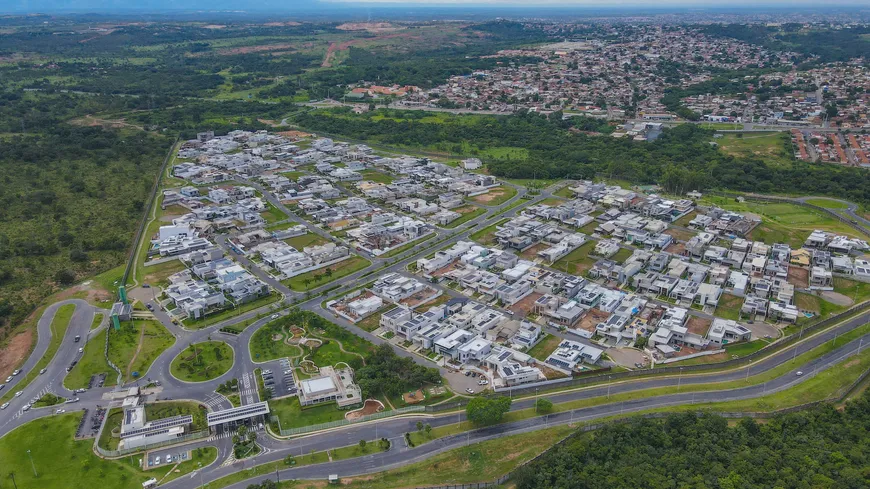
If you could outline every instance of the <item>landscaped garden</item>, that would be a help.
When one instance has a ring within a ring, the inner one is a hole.
[[[234,352],[228,344],[218,341],[207,341],[200,343],[192,344],[173,359],[170,368],[171,374],[180,380],[188,382],[203,382],[217,378],[228,372],[234,363]]]

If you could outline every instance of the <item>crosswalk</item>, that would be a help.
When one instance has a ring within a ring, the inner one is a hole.
[[[43,397],[43,396],[52,392],[51,390],[53,382],[50,382],[45,386],[35,395],[33,399],[39,399]],[[11,419],[16,419],[22,416],[25,412],[22,407],[17,412],[12,415]],[[31,404],[32,399],[27,401],[26,400],[26,404]]]
[[[243,405],[247,405],[254,404],[257,400],[256,385],[253,373],[245,372],[242,377],[241,382],[242,388],[240,392],[240,398]]]
[[[227,398],[222,395],[218,393],[212,393],[207,396],[204,402],[212,411],[219,411],[231,407],[231,404]]]

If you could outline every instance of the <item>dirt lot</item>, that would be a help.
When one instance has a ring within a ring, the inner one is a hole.
[[[370,38],[356,39],[339,43],[334,42],[330,44],[322,64],[322,67],[331,67],[333,58],[337,52],[347,50],[354,45],[393,38],[402,37],[413,37],[409,34],[405,33],[400,33],[398,34],[389,34]]]
[[[537,252],[541,251],[550,247],[550,245],[543,243],[539,243],[532,246],[520,253],[520,257],[525,260],[534,261],[537,257]]]
[[[685,252],[685,245],[682,243],[673,243],[667,247],[666,247],[665,251],[672,254],[677,255],[683,255]]]
[[[648,365],[649,361],[645,354],[639,350],[631,348],[611,348],[607,353],[613,362],[619,365],[634,369],[637,363]]]
[[[788,274],[788,282],[792,284],[798,288],[807,288],[808,286],[809,271],[805,269],[793,266],[789,267]]]
[[[610,314],[592,307],[574,328],[592,332],[594,331],[598,323],[605,321],[609,318]]]
[[[412,393],[403,393],[403,401],[407,404],[416,404],[425,400],[424,393],[419,389]]]
[[[688,332],[697,334],[702,336],[706,335],[709,328],[712,323],[712,320],[695,316],[691,316],[687,323]]]
[[[672,236],[676,240],[685,242],[692,238],[695,234],[693,232],[681,229],[672,228],[665,231],[665,234]]]
[[[365,401],[364,406],[360,409],[353,411],[349,412],[345,415],[346,419],[351,420],[357,419],[364,416],[376,413],[383,410],[384,408],[383,404],[379,401],[370,399]]]
[[[472,198],[475,201],[479,203],[486,204],[506,194],[506,192],[503,190],[494,189],[485,194],[479,195]]]
[[[523,317],[527,316],[532,311],[535,301],[544,294],[538,293],[531,293],[513,305],[508,308],[510,311]]]
[[[411,296],[401,300],[400,303],[408,307],[413,308],[432,300],[437,291],[430,287],[426,287],[421,291]]]
[[[31,328],[23,331],[9,339],[7,346],[0,351],[0,377],[4,378],[9,376],[19,364],[21,364],[27,357],[30,351],[31,346],[35,340],[34,329]]]

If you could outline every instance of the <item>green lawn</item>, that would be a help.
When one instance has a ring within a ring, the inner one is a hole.
[[[191,382],[203,382],[217,378],[229,371],[233,364],[234,358],[234,351],[228,344],[218,341],[208,341],[191,345],[173,359],[170,368],[171,374],[182,381]]]
[[[378,183],[389,184],[394,181],[393,177],[385,173],[379,171],[373,170],[365,170],[360,172],[364,180],[366,180]]]
[[[13,487],[7,474],[14,472],[17,486],[21,488],[61,489],[91,489],[95,486],[116,489],[141,489],[143,482],[158,475],[158,471],[143,472],[138,466],[136,458],[129,457],[116,460],[101,459],[93,453],[93,440],[88,439],[79,441],[73,440],[81,415],[80,411],[57,416],[43,418],[27,423],[0,439],[0,460],[3,460],[2,487]],[[34,460],[32,468],[27,450]],[[37,471],[38,477],[34,477],[33,468]]]
[[[169,260],[171,261],[143,267],[142,283],[152,285],[168,285],[168,277],[186,269],[184,263],[179,260]]]
[[[517,190],[511,186],[502,186],[491,188],[488,193],[472,197],[469,199],[475,202],[483,205],[492,206],[496,206],[505,203],[517,194]]]
[[[556,349],[561,342],[561,338],[551,334],[545,333],[543,338],[533,347],[527,352],[532,357],[542,361],[547,359],[552,352]]]
[[[95,313],[90,329],[90,331],[92,331],[98,327],[101,323],[104,316],[104,314],[100,313]]]
[[[52,334],[49,345],[44,355],[30,371],[23,374],[24,376],[17,386],[15,390],[22,390],[38,376],[41,369],[46,367],[54,357],[58,350],[63,340],[76,306],[72,304],[68,304],[58,308],[52,321],[50,327]],[[0,403],[5,402],[12,398],[14,394],[14,390],[10,389],[3,397],[0,397]]]
[[[269,401],[269,405],[272,415],[277,416],[280,421],[281,428],[285,429],[296,428],[342,420],[346,411],[339,410],[335,404],[331,403],[308,407],[302,410],[297,396],[290,397]]]
[[[573,198],[573,193],[570,189],[571,185],[565,185],[557,191],[552,194],[559,197],[569,198]]]
[[[139,376],[143,376],[156,357],[174,343],[175,339],[157,320],[135,320],[121,323],[121,328],[117,331],[110,327],[109,334],[109,344],[108,355],[110,360],[124,372],[125,381],[134,380],[133,372],[138,372]],[[84,370],[78,375],[78,379],[89,378],[90,374],[103,373],[103,368],[95,357],[91,357],[89,364],[94,371]]]
[[[724,319],[734,320],[738,320],[740,315],[740,311],[744,302],[744,298],[725,293],[723,293],[718,301],[718,305],[715,311],[715,315]]]
[[[722,137],[714,139],[721,151],[727,154],[744,158],[749,157],[762,160],[769,164],[776,165],[790,164],[794,159],[793,155],[790,150],[791,144],[789,136],[781,132],[756,132],[754,133],[731,133],[722,135]]]
[[[855,281],[840,277],[834,277],[834,291],[842,294],[852,299],[856,303],[860,303],[870,299],[870,284],[863,282]]]
[[[851,236],[857,236],[857,232],[853,228],[822,211],[789,203],[770,203],[750,201],[739,203],[730,198],[711,196],[705,196],[702,200],[708,204],[714,204],[723,208],[740,212],[756,214],[762,218],[762,223],[755,228],[749,235],[750,239],[763,241],[769,244],[781,242],[788,244],[793,248],[800,248],[810,233],[816,229]]]
[[[307,175],[307,173],[306,172],[298,171],[289,171],[285,172],[282,172],[279,174],[289,179],[294,180],[298,179],[300,177]]]
[[[344,447],[338,448],[330,451],[330,454],[333,461],[359,457],[378,453],[383,451],[378,444],[376,440],[367,440],[365,447],[361,448],[358,443]]]
[[[283,341],[288,333],[282,327],[287,323],[284,318],[268,323],[259,329],[252,335],[249,346],[251,356],[256,362],[261,362],[288,357],[297,357],[301,355],[302,351],[300,347],[287,344]],[[272,339],[274,334],[276,339]]]
[[[597,262],[598,258],[590,257],[589,253],[594,250],[596,244],[596,240],[589,240],[581,246],[557,261],[552,266],[553,268],[570,274],[579,276],[584,274]]]
[[[841,312],[846,309],[846,307],[836,305],[822,299],[821,297],[803,292],[795,292],[795,305],[802,311],[807,311],[815,313],[818,316],[824,317]]]
[[[221,311],[209,314],[200,319],[184,319],[184,325],[193,328],[204,328],[247,312],[276,302],[280,300],[282,296],[272,291],[269,296],[262,297],[253,301],[245,303],[235,308],[231,306]]]
[[[633,254],[633,250],[625,248],[620,248],[618,252],[611,257],[611,260],[621,264]]]
[[[199,403],[187,401],[170,401],[168,402],[157,402],[146,405],[145,410],[146,418],[152,421],[180,415],[191,415],[193,418],[192,431],[199,431],[206,428],[205,409]],[[104,428],[98,442],[100,447],[109,450],[118,450],[119,438],[111,435],[119,433],[124,414],[123,408],[111,408],[107,414]]]
[[[338,344],[334,341],[329,341],[318,347],[314,353],[308,357],[319,367],[334,366],[341,362],[348,363],[361,357],[361,355],[341,351]]]
[[[466,206],[455,210],[456,212],[460,212],[462,215],[458,218],[444,226],[446,228],[455,228],[477,217],[486,213],[486,209],[485,208],[470,206]]]
[[[332,270],[331,276],[326,276],[325,270],[317,270],[298,275],[285,280],[281,282],[295,291],[303,291],[318,287],[336,280],[345,276],[366,268],[371,265],[371,261],[359,256],[352,256],[352,257],[337,263],[330,266]],[[318,281],[316,277],[322,278]],[[310,280],[307,284],[305,280]]]
[[[375,313],[356,323],[356,325],[367,332],[371,332],[375,330],[379,327],[379,322],[382,315],[387,312],[395,308],[394,304],[389,304],[379,310]]]
[[[840,201],[822,198],[815,198],[811,199],[806,199],[806,203],[830,209],[846,209],[850,206],[845,202]]]
[[[285,239],[284,242],[298,250],[301,250],[309,246],[316,246],[324,244],[328,242],[328,240],[317,234],[309,232],[305,234]]]
[[[155,359],[167,349],[174,344],[175,338],[158,320],[148,320],[146,321],[135,321],[145,328],[141,346],[135,360],[127,371],[127,382],[135,379],[134,372],[138,372],[139,377],[144,376]],[[116,363],[120,368],[122,364]]]
[[[93,335],[84,347],[84,353],[74,368],[69,372],[64,380],[64,386],[71,390],[82,388],[86,388],[92,375],[103,373],[107,375],[104,383],[104,387],[111,387],[116,385],[117,373],[108,364],[105,359],[104,353],[105,339],[104,332],[97,335]]]
[[[260,214],[266,222],[268,224],[274,223],[280,221],[286,220],[289,217],[285,213],[270,203],[266,202],[264,211],[260,212]]]
[[[761,339],[751,341],[735,343],[724,347],[728,354],[733,356],[742,357],[755,352],[767,346],[773,340]]]

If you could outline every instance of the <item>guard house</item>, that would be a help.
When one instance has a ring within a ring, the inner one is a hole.
[[[320,375],[306,380],[302,380],[298,394],[301,406],[306,406],[335,401],[340,408],[363,402],[360,389],[353,381],[353,372],[349,367],[344,369],[335,369],[331,367],[321,367]]]
[[[183,415],[151,421],[146,421],[145,407],[141,405],[132,405],[133,402],[125,402],[124,418],[121,426],[120,447],[124,449],[137,448],[171,441],[183,436],[189,426],[193,423],[192,415]]]
[[[267,402],[265,401],[239,407],[215,412],[207,413],[207,424],[209,428],[215,428],[219,433],[225,429],[233,430],[237,425],[248,424],[248,419],[252,423],[263,423],[270,410]]]

